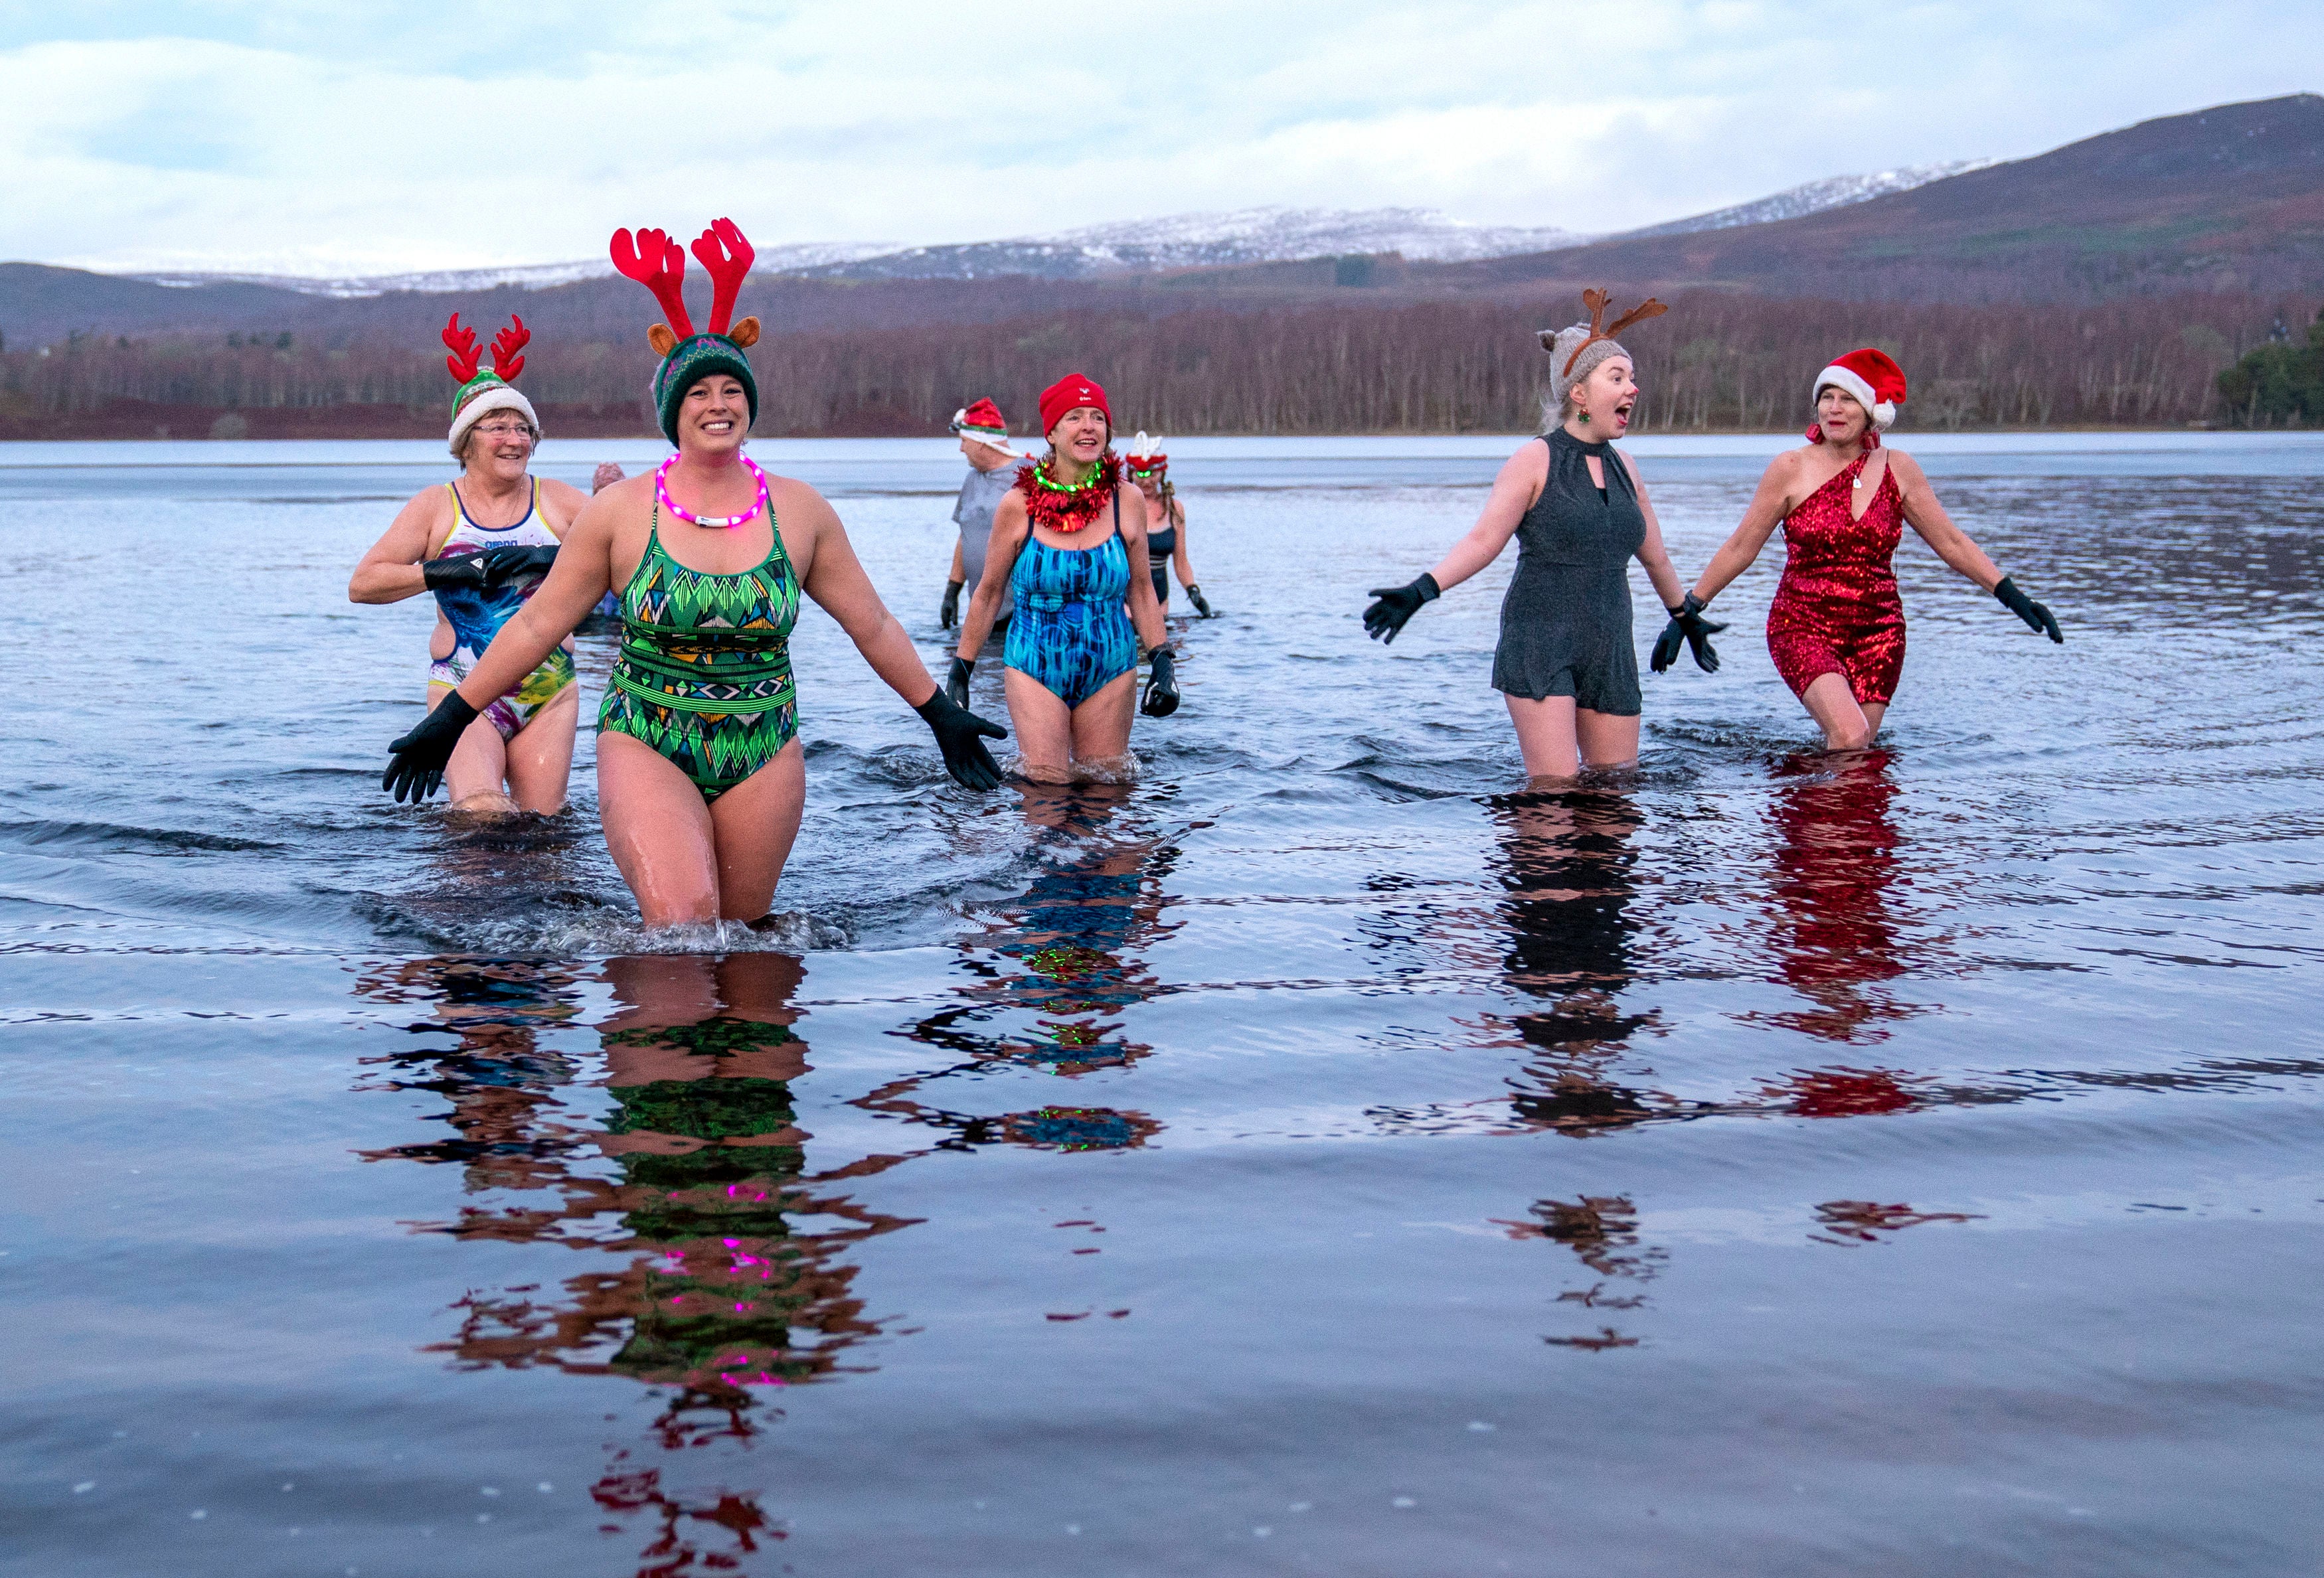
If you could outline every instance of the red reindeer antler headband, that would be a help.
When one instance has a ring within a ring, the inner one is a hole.
[[[1635,323],[1661,315],[1668,310],[1667,305],[1651,297],[1621,317],[1609,328],[1601,328],[1605,312],[1610,302],[1609,293],[1603,290],[1592,288],[1583,291],[1583,303],[1591,309],[1590,334],[1570,355],[1559,375],[1569,378],[1581,355],[1593,344],[1617,339],[1622,331]]]
[[[610,256],[618,272],[650,290],[678,338],[690,337],[695,332],[683,299],[682,285],[685,268],[685,251],[661,230],[641,228],[634,236],[627,227],[615,230],[610,243]]]
[[[731,219],[723,217],[715,220],[690,247],[714,281],[714,297],[708,331],[715,334],[728,334],[737,294],[755,258],[754,249]]]
[[[477,339],[475,330],[460,328],[458,315],[456,310],[448,318],[440,338],[452,353],[446,359],[446,365],[455,383],[465,385],[476,376],[480,358]]]
[[[513,382],[523,367],[525,359],[520,353],[530,342],[531,337],[519,316],[512,313],[510,327],[500,331],[491,344],[494,372],[504,382]]]
[[[478,377],[481,355],[477,337],[473,328],[461,328],[456,310],[448,319],[440,337],[451,353],[446,359],[446,366],[456,383],[465,386]],[[519,316],[512,314],[511,326],[500,331],[492,342],[493,374],[503,383],[512,383],[521,371],[526,358],[519,354],[532,337]]]
[[[610,245],[611,259],[620,273],[650,288],[668,320],[650,330],[649,340],[665,357],[681,341],[696,334],[683,298],[685,250],[659,228],[614,231]],[[755,258],[754,249],[731,218],[720,217],[692,244],[692,250],[713,281],[714,299],[706,333],[725,337],[742,348],[753,345],[760,336],[760,323],[754,316],[730,324],[737,296]]]

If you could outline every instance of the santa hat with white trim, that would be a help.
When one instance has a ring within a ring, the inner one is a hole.
[[[982,398],[972,405],[956,411],[951,422],[951,431],[956,435],[993,448],[1006,454],[1015,454],[1004,418],[996,404],[989,398]]]
[[[1902,368],[1893,358],[1874,347],[1856,349],[1836,359],[1815,376],[1811,399],[1819,398],[1825,386],[1838,387],[1862,404],[1877,428],[1886,429],[1895,421],[1898,406],[1906,401],[1907,383]]]

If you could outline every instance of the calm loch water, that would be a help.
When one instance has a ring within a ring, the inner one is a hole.
[[[1183,627],[1185,709],[1139,727],[1134,786],[974,797],[944,781],[925,731],[815,613],[797,640],[811,799],[773,939],[646,939],[597,836],[587,736],[571,816],[493,828],[392,805],[375,788],[385,743],[418,714],[428,610],[347,605],[346,572],[403,496],[445,473],[423,446],[17,446],[0,455],[0,650],[16,683],[0,718],[0,1083],[8,1120],[0,1264],[0,1572],[32,1575],[444,1573],[2276,1574],[2316,1570],[2324,1360],[2310,1305],[2324,1265],[2324,747],[2318,441],[2211,437],[1903,438],[1964,523],[2068,629],[2053,649],[1910,540],[1900,559],[1913,643],[1884,752],[1826,760],[1758,639],[1780,549],[1723,599],[1725,670],[1649,678],[1641,767],[1566,793],[1528,794],[1489,668],[1504,566],[1428,608],[1389,651],[1361,639],[1363,589],[1409,577],[1469,523],[1508,439],[1176,444],[1198,571],[1223,617]],[[930,659],[957,461],[945,443],[770,444],[761,459],[823,484]],[[1632,444],[1689,577],[1737,518],[1774,438]],[[601,449],[550,441],[545,468],[579,478]],[[584,639],[591,710],[610,648]]]

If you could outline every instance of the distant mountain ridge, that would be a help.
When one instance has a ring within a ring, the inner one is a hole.
[[[1223,212],[1199,212],[1090,226],[1057,234],[958,244],[899,247],[891,243],[833,242],[761,247],[754,272],[847,280],[1038,278],[1078,279],[1345,256],[1397,254],[1413,262],[1462,262],[1545,252],[1584,245],[1597,238],[1554,226],[1494,226],[1450,219],[1436,210],[1407,208],[1347,210],[1266,207]],[[609,260],[595,259],[497,268],[314,277],[250,272],[147,271],[118,276],[176,289],[243,283],[338,299],[359,299],[397,292],[455,293],[509,287],[539,290],[613,275]],[[1868,199],[1990,161],[1959,161],[1814,181],[1754,201],[1626,234],[1639,236],[1756,224]]]
[[[901,250],[868,244],[764,249],[749,300],[770,336],[1056,319],[1065,313],[1142,318],[1203,309],[1242,312],[1325,303],[1375,310],[1474,295],[1531,302],[1593,284],[1670,291],[1706,285],[1777,297],[1935,301],[2091,301],[2170,291],[2304,293],[2324,290],[2324,97],[2303,94],[2151,120],[2033,157],[1937,175],[1931,166],[1835,180],[1628,235],[1590,240],[1554,229],[1463,226],[1425,210],[1251,210],[1102,226],[1024,241]],[[433,343],[448,287],[477,318],[521,311],[544,343],[626,343],[642,320],[636,290],[596,262],[284,284],[175,273],[143,280],[31,263],[0,263],[0,332],[12,350],[58,343],[69,336],[295,334],[303,343]],[[1804,206],[1804,215],[1738,222]]]
[[[222,284],[247,284],[343,300],[369,298],[401,291],[432,294],[465,293],[506,287],[540,291],[587,280],[614,277],[610,257],[554,263],[466,270],[428,271],[380,275],[306,276],[265,273],[163,271],[129,273],[119,277],[176,289],[193,289]],[[792,272],[893,252],[893,243],[808,243],[761,248],[756,267],[761,272]]]
[[[1456,261],[1541,251],[1577,244],[1588,238],[1557,227],[1498,227],[1464,224],[1429,209],[1400,208],[1348,211],[1269,207],[1220,213],[1197,213],[1085,227],[1052,235],[916,248],[798,270],[809,277],[856,279],[979,279],[1010,274],[1064,280],[1331,257],[1398,253],[1409,259]]]
[[[1969,159],[1900,168],[1867,174],[1835,177],[1802,185],[1757,200],[1622,234],[1623,238],[1637,239],[1744,226],[1796,217],[1866,201],[1995,164],[1993,159]]]
[[[2301,94],[2153,119],[2028,158],[1982,166],[1902,190],[1792,218],[1730,228],[1610,237],[1576,248],[1442,267],[1434,278],[1452,289],[1491,290],[1618,280],[1646,287],[1720,286],[1777,294],[1911,300],[2086,300],[2165,291],[2306,291],[2324,282],[2324,96]]]

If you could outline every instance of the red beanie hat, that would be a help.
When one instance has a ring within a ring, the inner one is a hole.
[[[1825,386],[1836,386],[1853,397],[1863,406],[1877,426],[1885,429],[1895,420],[1896,408],[1906,401],[1907,382],[1900,365],[1885,353],[1869,347],[1855,350],[1837,358],[1816,375],[1811,397],[1818,397]]]
[[[1048,434],[1069,411],[1081,407],[1093,407],[1103,413],[1110,429],[1113,420],[1106,395],[1102,387],[1084,374],[1074,373],[1068,374],[1043,391],[1039,397],[1039,411],[1043,435]]]

